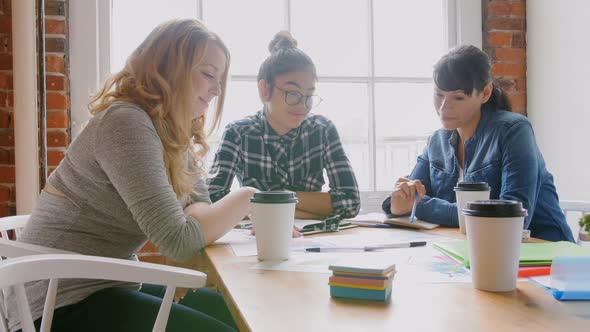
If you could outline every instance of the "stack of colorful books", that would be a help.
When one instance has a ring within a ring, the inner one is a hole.
[[[333,271],[333,275],[329,278],[330,292],[330,296],[338,298],[346,298],[387,301],[391,297],[392,283],[393,279],[396,272],[395,265],[388,262],[378,262],[365,261],[349,264],[329,265],[329,269]]]

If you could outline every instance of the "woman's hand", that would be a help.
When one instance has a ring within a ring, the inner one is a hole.
[[[401,177],[396,181],[395,187],[392,193],[391,198],[391,207],[390,212],[395,215],[403,215],[408,213],[412,210],[415,194],[418,191],[418,201],[421,201],[426,192],[425,186],[421,182],[420,180],[413,180]]]

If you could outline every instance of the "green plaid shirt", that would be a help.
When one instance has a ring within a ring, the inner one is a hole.
[[[273,190],[286,190],[306,192],[320,192],[325,181],[323,175],[324,169],[328,175],[333,211],[345,217],[353,217],[359,212],[360,202],[358,186],[352,167],[344,151],[336,128],[330,120],[320,115],[309,114],[299,127],[282,136],[278,135],[267,122],[262,111],[257,114],[229,124],[225,129],[221,143],[214,160],[209,181],[209,191],[212,201],[217,201],[229,193],[235,175],[242,186],[250,186],[264,191]]]

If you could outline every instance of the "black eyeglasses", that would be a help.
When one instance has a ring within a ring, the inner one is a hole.
[[[294,106],[299,104],[303,99],[304,105],[307,109],[312,109],[310,108],[316,107],[321,103],[322,99],[319,95],[304,95],[297,91],[292,91],[283,89],[276,86],[274,87],[281,91],[285,93],[285,102],[289,105]]]

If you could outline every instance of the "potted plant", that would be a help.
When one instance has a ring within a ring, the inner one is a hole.
[[[587,244],[590,245],[590,234],[589,236],[590,230],[590,213],[589,215],[585,215],[580,218],[579,223],[580,227],[579,236],[579,240],[580,244],[583,244],[583,242],[589,243]]]

